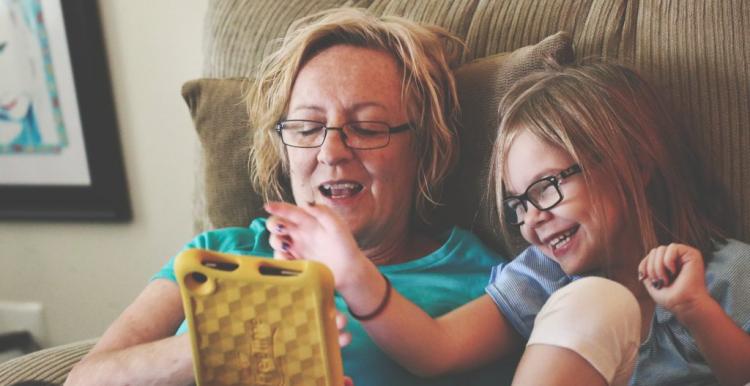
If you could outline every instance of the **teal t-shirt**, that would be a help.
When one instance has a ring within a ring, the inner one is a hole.
[[[497,253],[484,246],[478,238],[469,232],[458,228],[454,228],[441,236],[442,246],[432,253],[419,259],[400,264],[379,267],[380,271],[389,278],[393,286],[401,294],[434,317],[444,314],[484,294],[484,287],[492,267],[506,262]],[[432,378],[421,378],[413,375],[393,361],[375,345],[358,322],[350,317],[347,326],[352,335],[352,342],[342,349],[344,372],[353,379],[357,386],[418,386],[509,385],[513,375],[514,365],[511,361],[490,364],[475,371]],[[186,245],[185,249],[192,248],[207,249],[225,253],[271,257],[274,253],[268,242],[269,234],[265,227],[266,219],[256,219],[246,228],[226,228],[202,233]],[[174,256],[167,263],[153,278],[176,281],[173,268]],[[347,316],[347,308],[343,299],[336,293],[335,306]],[[184,333],[188,328],[184,321],[177,333]]]

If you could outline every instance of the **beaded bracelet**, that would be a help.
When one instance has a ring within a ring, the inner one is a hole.
[[[391,284],[389,280],[386,276],[381,273],[381,276],[384,278],[386,287],[384,298],[375,310],[368,314],[362,315],[358,315],[352,311],[348,305],[347,307],[349,314],[355,319],[359,321],[367,321],[373,319],[383,312],[389,301],[392,290]]]

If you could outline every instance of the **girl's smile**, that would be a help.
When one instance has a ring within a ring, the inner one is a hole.
[[[522,218],[521,233],[526,240],[539,248],[548,256],[556,261],[568,275],[580,274],[600,269],[609,256],[608,251],[622,251],[625,240],[620,214],[621,210],[604,190],[593,192],[587,188],[583,175],[571,174],[558,180],[561,201],[547,210],[540,210],[528,202]],[[521,132],[513,141],[507,152],[507,176],[506,187],[509,192],[525,192],[528,186],[541,178],[558,175],[562,171],[568,169],[577,162],[565,151],[542,141],[529,132]],[[594,193],[601,196],[603,216],[598,216],[594,200]]]

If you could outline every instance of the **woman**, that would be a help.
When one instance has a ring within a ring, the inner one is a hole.
[[[379,19],[354,9],[335,9],[302,20],[292,26],[280,49],[263,63],[248,102],[256,137],[251,155],[254,185],[271,201],[284,198],[284,186],[289,183],[295,203],[328,207],[339,215],[344,226],[352,232],[356,244],[399,292],[436,317],[481,295],[488,270],[499,262],[499,257],[466,231],[454,228],[431,236],[422,227],[441,184],[457,157],[452,123],[458,108],[454,81],[450,72],[451,52],[445,46],[459,41],[440,29],[421,26],[400,18]],[[189,343],[185,334],[173,335],[184,318],[171,260],[108,330],[90,354],[75,368],[69,379],[70,384],[132,383],[185,384],[193,381]],[[414,376],[393,362],[373,344],[355,320],[348,322],[353,342],[342,350],[345,371],[359,385],[497,385],[505,373],[499,365],[472,372],[428,379]],[[265,219],[256,219],[246,228],[221,229],[199,235],[185,248],[202,248],[237,254],[273,256]],[[353,318],[366,319],[378,313],[359,307],[350,311]],[[341,297],[335,300],[340,311],[348,308]],[[308,248],[325,250],[331,246],[313,243]],[[356,278],[363,272],[336,273]]]

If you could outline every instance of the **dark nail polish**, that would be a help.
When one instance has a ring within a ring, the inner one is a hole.
[[[674,280],[675,277],[675,274],[671,271],[667,269],[666,268],[667,278],[670,283]]]
[[[645,274],[644,273],[639,271],[638,274],[638,280],[641,281],[645,278]]]
[[[656,290],[661,289],[664,285],[664,283],[662,279],[659,279],[652,281],[652,285]]]
[[[313,201],[307,201],[307,204],[310,206],[315,206],[315,202]]]
[[[285,230],[285,226],[282,224],[277,224],[275,228],[276,232],[280,233],[284,231]]]
[[[283,241],[281,246],[282,250],[286,252],[289,250],[289,243],[285,241]]]

